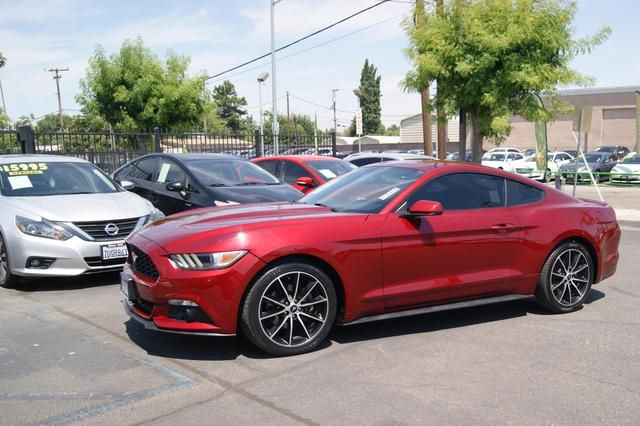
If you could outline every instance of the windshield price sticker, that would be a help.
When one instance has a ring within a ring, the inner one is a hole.
[[[14,164],[0,165],[0,172],[4,172],[9,176],[15,176],[28,175],[43,174],[44,171],[49,169],[46,163],[16,163]]]

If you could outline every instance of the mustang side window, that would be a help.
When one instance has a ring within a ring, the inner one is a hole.
[[[505,207],[505,190],[504,179],[500,177],[478,173],[453,173],[435,179],[427,183],[417,190],[409,197],[405,206],[410,206],[419,200],[439,201],[445,210],[485,209],[486,208]]]
[[[528,185],[513,181],[507,179],[507,199],[509,207],[540,202],[544,197],[544,192],[538,189]]]

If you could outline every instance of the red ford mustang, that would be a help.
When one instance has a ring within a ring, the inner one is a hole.
[[[534,296],[539,303],[552,312],[561,313],[578,309],[588,296],[592,285],[614,274],[617,265],[620,231],[613,209],[604,203],[575,199],[552,188],[499,170],[462,163],[405,161],[379,164],[357,169],[318,188],[297,203],[274,203],[201,209],[171,216],[144,227],[128,239],[130,258],[122,277],[123,304],[129,315],[150,329],[193,334],[233,335],[241,331],[257,346],[274,355],[290,355],[312,350],[324,340],[335,323],[348,324],[462,306]]]

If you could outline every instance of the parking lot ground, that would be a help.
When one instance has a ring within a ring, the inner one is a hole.
[[[604,184],[598,186],[605,201],[615,208],[617,216],[619,220],[627,220],[640,221],[640,186],[636,185],[632,186],[615,186]],[[592,185],[585,185],[578,185],[576,189],[576,196],[580,198],[585,198],[597,200],[599,199],[596,188]],[[563,186],[563,191],[569,194],[573,194],[573,187],[570,183]]]
[[[521,301],[458,310],[334,329],[329,343],[317,352],[289,358],[269,358],[253,348],[241,337],[217,338],[150,333],[126,317],[121,306],[116,275],[32,281],[19,290],[0,290],[0,424],[191,424],[195,423],[280,424],[437,424],[638,424],[640,420],[640,304],[640,222],[621,222],[623,233],[618,274],[595,287],[582,310],[566,315],[549,315],[529,302]]]

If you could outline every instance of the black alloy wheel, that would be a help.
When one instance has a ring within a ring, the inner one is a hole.
[[[313,265],[305,263],[286,263],[268,269],[257,279],[248,292],[242,307],[241,326],[244,333],[251,342],[264,351],[278,356],[299,354],[313,350],[325,340],[335,321],[337,302],[335,288],[330,278],[321,270]]]
[[[594,271],[593,260],[590,253],[582,244],[572,241],[562,244],[553,251],[546,261],[540,273],[539,283],[536,292],[537,301],[545,308],[556,313],[570,312],[580,308],[589,294],[594,278]]]

